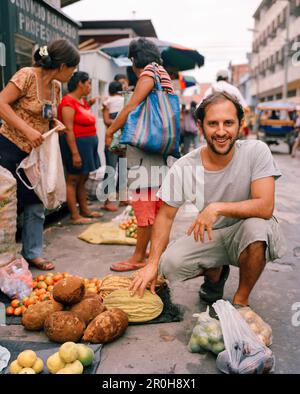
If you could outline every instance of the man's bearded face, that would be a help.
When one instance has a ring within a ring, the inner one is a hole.
[[[225,99],[216,103],[212,103],[207,106],[206,109],[204,121],[201,127],[207,142],[208,148],[217,155],[227,155],[232,149],[239,136],[240,128],[239,120],[238,120],[236,107],[234,105],[231,101]]]

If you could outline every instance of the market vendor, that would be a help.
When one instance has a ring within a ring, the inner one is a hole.
[[[149,281],[153,293],[158,272],[165,276],[170,282],[186,280],[204,274],[204,281],[200,289],[200,299],[208,303],[212,303],[223,297],[224,286],[229,274],[231,264],[239,268],[239,286],[233,297],[233,304],[237,306],[245,306],[249,304],[249,295],[257,282],[267,262],[281,257],[285,251],[285,243],[276,219],[273,215],[275,192],[275,181],[281,174],[267,145],[257,140],[238,140],[244,116],[243,108],[238,99],[223,91],[212,93],[199,105],[196,111],[199,126],[207,141],[207,145],[194,150],[180,159],[173,165],[165,179],[158,195],[164,202],[159,212],[154,225],[148,264],[140,270],[131,287],[132,292],[142,295]],[[179,208],[188,200],[194,202],[200,212],[190,227],[186,235],[168,244],[171,227]],[[194,200],[191,199],[193,186],[196,191]]]

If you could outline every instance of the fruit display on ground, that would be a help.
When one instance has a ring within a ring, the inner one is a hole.
[[[67,272],[63,273],[59,272],[57,273],[48,273],[44,275],[42,274],[34,278],[33,283],[33,288],[31,294],[27,297],[21,300],[15,299],[12,300],[10,305],[6,309],[6,314],[9,316],[23,316],[29,306],[43,301],[52,300],[53,298],[53,291],[54,285],[64,279],[73,276]],[[124,287],[128,288],[132,280],[136,276],[136,272],[131,275],[121,277],[112,275],[108,275],[102,278],[85,278],[78,276],[83,282],[85,289],[85,294],[99,294],[103,298],[111,292]],[[162,277],[159,277],[157,283],[158,288],[166,283]],[[126,280],[127,286],[120,285]],[[115,284],[112,286],[112,281]],[[110,283],[107,282],[109,278]]]
[[[66,272],[62,273],[58,272],[59,273],[48,273],[44,275],[40,275],[34,278],[33,283],[33,287],[32,291],[29,296],[21,300],[17,299],[13,299],[10,304],[6,309],[6,315],[11,316],[21,316],[25,313],[29,306],[44,301],[53,299],[52,293],[53,291],[54,285],[65,278],[72,276],[71,274]],[[86,293],[100,294],[100,286],[103,280],[99,278],[95,278],[89,279],[80,277],[84,283]]]
[[[37,357],[36,353],[32,350],[28,349],[29,350],[25,350],[18,355],[17,359],[12,362],[9,367],[10,374],[38,374],[42,372],[44,368],[44,364],[42,359]]]
[[[82,344],[78,344],[71,342],[66,342],[60,346],[59,351],[50,356],[46,362],[49,374],[81,374],[84,372],[84,368],[92,365],[94,358],[94,351],[89,346]],[[37,354],[32,350],[28,349],[20,353],[17,358],[10,364],[9,369],[10,374],[38,374],[44,371],[44,363],[42,359],[37,357]]]
[[[133,216],[128,219],[120,224],[119,227],[123,230],[125,230],[126,237],[137,239],[137,220],[135,216],[134,216]],[[132,214],[134,215],[134,213]],[[132,211],[133,213],[133,210]]]
[[[106,343],[114,340],[123,335],[128,325],[128,317],[125,312],[116,308],[108,312],[103,304],[103,300],[101,296],[97,294],[88,292],[84,284],[84,279],[73,276],[69,276],[62,279],[54,285],[52,299],[43,301],[29,306],[22,317],[21,323],[26,330],[33,331],[39,331],[43,330],[45,334],[52,342],[59,343],[71,342],[75,343],[81,340],[94,343]]]

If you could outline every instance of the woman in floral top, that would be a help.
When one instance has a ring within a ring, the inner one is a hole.
[[[46,132],[55,125],[57,113],[57,107],[60,101],[60,82],[67,82],[71,77],[79,63],[80,57],[78,51],[66,40],[57,40],[47,46],[37,49],[34,55],[34,67],[26,67],[21,69],[14,75],[0,94],[0,118],[5,122],[0,129],[0,165],[11,171],[17,180],[18,213],[23,212],[22,247],[22,256],[31,264],[42,270],[49,270],[54,269],[54,265],[42,257],[43,242],[44,208],[41,202],[35,193],[27,188],[21,183],[16,175],[16,169],[20,163],[30,152],[34,148],[40,146],[43,142],[42,134]],[[24,172],[22,176],[26,179]]]

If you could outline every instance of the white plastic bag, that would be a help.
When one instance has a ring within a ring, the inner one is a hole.
[[[215,354],[218,354],[225,349],[223,339],[220,322],[209,315],[209,306],[205,312],[198,314],[194,314],[193,317],[197,317],[198,320],[193,330],[188,346],[188,350],[193,353],[199,352],[203,349],[211,351]]]
[[[0,346],[0,372],[5,368],[6,368],[9,362],[11,355],[10,351],[6,348],[2,346]]]
[[[21,162],[16,171],[16,172],[20,179],[28,189],[33,190],[41,200],[45,208],[50,209],[54,209],[60,206],[64,202],[66,201],[66,186],[63,166],[59,143],[59,137],[56,131],[61,126],[57,126],[44,134],[43,133],[44,143],[40,146],[32,150],[30,154]],[[23,179],[20,173],[19,169],[23,169],[31,185],[28,185]]]
[[[0,288],[2,292],[11,298],[15,298],[22,299],[30,295],[32,288],[33,280],[32,275],[28,267],[28,263],[21,257],[21,258],[15,260],[6,266],[0,269]]]
[[[134,211],[131,205],[128,205],[121,213],[121,214],[112,219],[112,222],[119,222],[121,223],[133,217],[134,215]]]
[[[223,373],[240,374],[259,374],[273,372],[275,367],[275,358],[271,350],[264,345],[257,337],[240,314],[228,301],[219,300],[212,305],[218,315],[220,321],[226,350],[218,355],[217,362],[217,366]]]
[[[0,267],[6,265],[16,258],[16,244],[15,240],[17,216],[17,201],[16,192],[17,188],[16,184],[16,180],[10,172],[6,169],[0,166]]]
[[[265,322],[262,318],[249,307],[246,307],[238,309],[238,311],[248,324],[252,331],[255,333],[262,343],[269,347],[270,346],[272,345],[272,329],[270,325]]]

